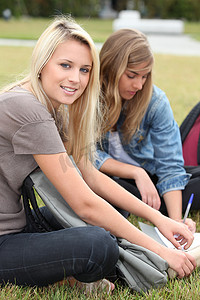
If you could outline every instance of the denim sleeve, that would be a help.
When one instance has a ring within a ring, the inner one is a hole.
[[[174,121],[173,113],[168,100],[165,94],[163,92],[160,96],[160,100],[155,102],[155,106],[151,111],[152,115],[151,117],[152,119],[150,133],[151,131],[151,138],[152,144],[154,148],[154,158],[156,174],[158,178],[157,188],[161,196],[168,191],[177,190],[182,190],[188,182],[191,174],[186,174],[184,167],[184,163],[182,153],[182,146],[179,128],[175,120]]]
[[[97,149],[96,154],[94,165],[98,170],[99,170],[104,163],[107,159],[112,158],[109,154],[101,150]]]

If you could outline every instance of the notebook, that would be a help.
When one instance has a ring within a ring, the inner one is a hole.
[[[175,250],[175,246],[164,236],[162,234],[157,227],[152,226],[144,223],[143,222],[139,222],[140,229],[146,234],[161,244],[169,248],[174,248]],[[200,246],[200,233],[194,233],[194,239],[192,245],[186,250],[182,249],[185,251],[188,251],[196,248]]]

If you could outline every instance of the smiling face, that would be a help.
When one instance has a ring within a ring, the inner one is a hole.
[[[147,63],[145,62],[143,63],[138,65],[133,68],[135,69],[130,68],[126,68],[125,72],[122,75],[119,81],[118,87],[119,89],[119,93],[122,99],[125,100],[130,100],[134,97],[137,92],[138,91],[142,89],[145,83],[149,73],[151,70],[147,69]]]
[[[89,46],[80,42],[76,40],[68,40],[58,45],[55,51],[50,59],[42,70],[40,76],[43,89],[49,98],[54,108],[54,109],[58,109],[61,104],[71,104],[79,98],[82,94],[86,88],[89,82],[90,72],[92,68],[92,58]]]

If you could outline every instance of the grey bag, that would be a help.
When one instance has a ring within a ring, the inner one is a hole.
[[[119,259],[117,263],[117,267],[118,277],[127,283],[130,288],[137,291],[146,291],[151,288],[156,288],[164,286],[166,284],[168,277],[167,275],[168,263],[159,256],[153,252],[140,246],[131,243],[124,239],[118,239],[119,251]]]
[[[34,183],[34,187],[44,203],[47,207],[52,213],[59,222],[64,228],[72,227],[87,226],[88,224],[81,220],[78,215],[74,212],[64,199],[44,174],[43,172],[38,169],[30,175],[30,177]]]
[[[156,254],[142,247],[130,243],[124,239],[118,239],[119,251],[119,259],[116,266],[117,272],[117,276],[132,289],[138,291],[146,291],[152,287],[156,288],[164,285],[167,281],[167,273],[168,263]],[[37,223],[38,231],[49,231],[54,230],[47,222],[41,214],[36,201],[34,191],[35,189],[45,204],[62,226],[65,228],[83,226],[91,226],[80,219],[71,208],[43,173],[41,170],[37,169],[25,179],[22,193],[27,219],[34,225],[35,221],[32,214],[29,203],[29,200],[34,210],[37,217]]]

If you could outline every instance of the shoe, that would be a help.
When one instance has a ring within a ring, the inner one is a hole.
[[[91,294],[92,292],[99,291],[104,291],[104,290],[106,291],[108,295],[113,291],[115,287],[113,283],[112,283],[106,279],[103,279],[95,282],[89,283],[82,283],[83,287],[83,289],[85,289],[86,294]]]
[[[92,293],[93,292],[98,291],[102,291],[106,290],[107,294],[109,295],[114,290],[115,286],[114,284],[106,279],[104,279],[94,282],[89,283],[81,282],[77,280],[73,277],[68,277],[67,279],[60,282],[59,281],[59,285],[63,285],[62,284],[67,282],[70,286],[71,287],[75,287],[75,286],[79,289],[84,291],[87,295]]]

